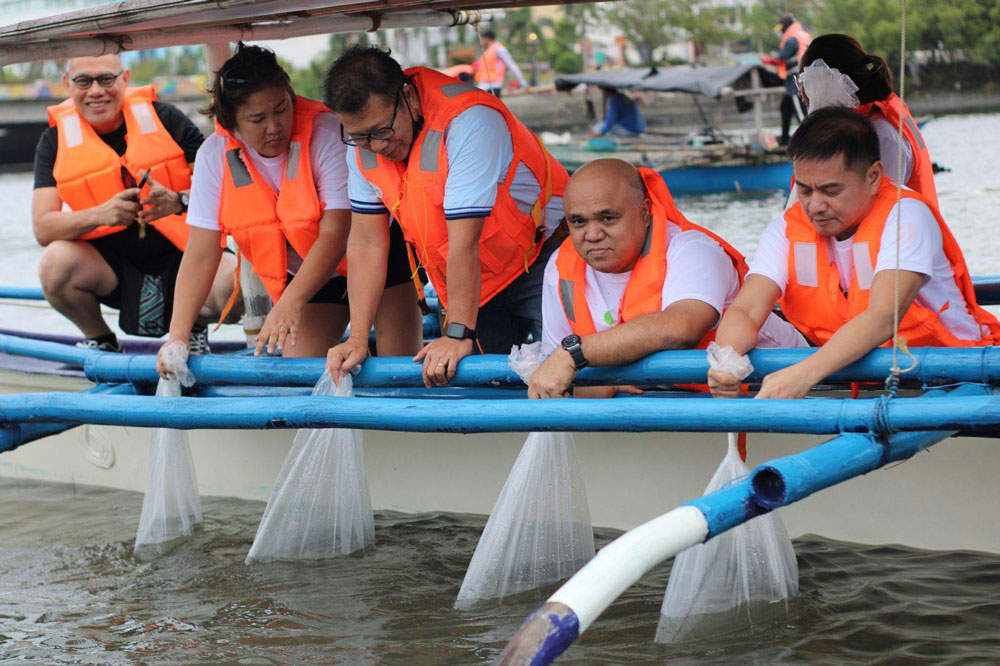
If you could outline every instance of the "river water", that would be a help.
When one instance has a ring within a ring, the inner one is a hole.
[[[376,514],[377,550],[364,556],[297,564],[244,565],[264,504],[227,498],[203,498],[205,525],[195,538],[169,555],[149,563],[136,562],[131,552],[143,496],[134,492],[0,479],[0,663],[79,664],[365,664],[414,665],[488,663],[552,588],[459,612],[452,606],[486,517],[449,514]],[[981,664],[1000,664],[1000,556],[850,545],[809,538],[796,541],[801,593],[783,619],[722,638],[670,646],[652,643],[670,563],[656,568],[616,602],[559,663],[572,664]],[[1000,273],[995,257],[1000,238],[993,228],[1000,213],[1000,114],[944,117],[929,123],[924,134],[935,160],[952,170],[936,177],[943,209],[974,274]],[[30,233],[30,174],[0,175],[0,199],[6,216],[0,226],[0,284],[37,286],[36,267],[40,251]],[[678,200],[688,217],[724,235],[745,253],[752,254],[758,235],[783,204],[782,195],[761,197],[719,195]],[[0,326],[73,333],[73,328],[45,309],[0,307]],[[612,530],[596,529],[598,548],[618,535]],[[242,331],[232,327],[222,335],[238,340]]]

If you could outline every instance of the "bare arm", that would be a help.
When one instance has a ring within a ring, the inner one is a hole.
[[[661,312],[646,314],[602,332],[584,337],[581,345],[584,356],[591,366],[620,365],[636,361],[658,351],[691,348],[701,341],[718,319],[718,313],[711,305],[699,300],[689,299],[675,302]],[[558,397],[565,395],[576,373],[575,366],[569,353],[560,347],[532,374],[528,397],[535,398]],[[605,388],[601,391],[583,391],[580,397],[607,397],[612,392]]]
[[[32,202],[32,217],[34,234],[38,243],[44,247],[56,240],[74,240],[102,225],[126,226],[135,222],[140,209],[137,199],[140,191],[136,188],[125,189],[101,205],[77,211],[62,211],[62,202],[55,187],[42,187],[34,190]]]
[[[319,221],[319,236],[304,259],[300,268],[268,315],[257,338],[255,354],[259,354],[266,345],[269,354],[276,349],[283,350],[286,340],[292,345],[296,345],[297,329],[303,307],[330,278],[347,251],[348,236],[351,224],[351,211],[347,209],[331,209],[324,211]]]
[[[799,363],[768,375],[764,380],[757,398],[797,398],[805,396],[811,388],[831,374],[857,360],[890,338],[893,332],[894,270],[885,270],[876,274],[873,280],[868,308],[842,326],[818,351]],[[925,280],[925,276],[915,272],[899,270],[900,291],[899,318],[903,317]]]
[[[759,332],[781,295],[779,287],[770,279],[761,275],[754,274],[748,276],[736,297],[727,309],[721,321],[716,337],[716,343],[723,347],[730,346],[740,354],[745,354],[756,346]]]
[[[449,247],[447,261],[448,322],[462,324],[471,329],[476,329],[481,291],[481,267],[479,253],[479,240],[485,217],[456,219],[447,221]],[[473,340],[457,340],[443,336],[427,345],[414,357],[414,361],[423,361],[423,377],[426,386],[447,384],[454,376],[460,359],[471,354],[473,350]]]
[[[190,333],[198,315],[208,296],[222,255],[220,240],[221,232],[191,226],[189,237],[179,269],[175,287],[174,300],[168,341],[181,341],[187,344]]]
[[[384,288],[389,252],[389,214],[370,214],[352,213],[350,231],[347,244],[348,268],[348,292],[351,320],[351,333],[348,340],[330,349],[327,358],[327,369],[336,382],[342,374],[364,361],[368,354],[368,338]]]

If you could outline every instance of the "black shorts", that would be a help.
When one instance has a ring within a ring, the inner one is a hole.
[[[390,227],[390,240],[385,287],[387,288],[411,281],[412,274],[407,256],[407,252],[401,229],[394,220]],[[336,274],[324,285],[317,292],[308,302],[313,303],[348,304],[347,290],[347,278]],[[293,274],[289,273],[286,280],[286,285],[293,278]]]
[[[134,224],[117,233],[88,241],[99,253],[115,274],[118,285],[112,292],[98,299],[104,305],[119,310],[119,326],[126,333],[143,336],[158,337],[168,332],[173,303],[174,287],[183,252],[151,225],[147,225],[144,239],[139,238],[140,225]]]

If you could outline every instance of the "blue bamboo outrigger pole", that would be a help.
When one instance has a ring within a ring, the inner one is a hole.
[[[689,502],[626,533],[604,548],[528,618],[495,662],[503,666],[545,666],[550,664],[576,640],[622,592],[660,562],[766,512],[805,498],[815,492],[879,468],[891,462],[903,460],[950,436],[953,432],[908,432],[889,435],[884,429],[861,434],[845,434],[803,452],[774,460],[757,467],[748,478],[716,492]],[[927,397],[908,399],[921,405],[940,400],[951,401],[954,407],[993,394],[993,388],[966,384],[949,392],[947,398]]]
[[[60,393],[25,394],[0,396],[0,423],[82,423],[182,429],[273,429],[338,427],[396,431],[474,433],[481,432],[592,431],[774,432],[816,434],[864,433],[921,430],[953,430],[993,432],[1000,424],[1000,397],[981,392],[958,399],[950,397],[897,398],[893,399],[721,400],[706,397],[681,400],[652,400],[639,397],[611,400],[437,399],[305,397],[275,397],[264,401],[239,398],[165,397],[121,395],[111,402],[102,396]]]
[[[153,355],[126,355],[82,349],[68,345],[0,334],[0,353],[27,356],[83,366],[86,376],[94,382],[154,384],[158,381]],[[289,359],[210,355],[191,357],[189,366],[201,384],[297,386],[314,386],[324,371],[324,359]],[[583,369],[574,382],[578,385],[685,383],[704,383],[709,366],[702,350],[659,352],[627,366]],[[916,370],[903,377],[904,381],[919,385],[961,382],[1000,383],[1000,347],[977,347],[973,348],[919,348],[911,350],[918,363]],[[357,387],[419,387],[423,385],[419,364],[407,357],[369,358],[353,381]],[[523,382],[509,367],[506,355],[483,355],[462,359],[451,386],[507,386],[523,388]],[[881,385],[892,366],[892,349],[879,348],[825,380],[830,383],[877,382]],[[761,381],[765,375],[802,360],[816,351],[812,349],[760,349],[749,353],[755,369],[747,381]]]

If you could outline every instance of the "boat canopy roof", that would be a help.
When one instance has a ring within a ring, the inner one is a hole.
[[[674,92],[685,92],[716,98],[732,87],[748,87],[751,70],[758,70],[763,86],[781,86],[781,79],[772,72],[759,65],[744,63],[729,66],[674,66],[662,68],[645,68],[595,72],[560,76],[555,79],[556,89],[563,91],[569,90],[580,84],[596,85],[604,88],[643,91]]]
[[[120,2],[41,18],[0,27],[0,66],[16,63],[106,54],[171,46],[288,38],[307,35],[378,30],[383,28],[442,27],[504,18],[503,9],[556,3],[551,0],[127,0]]]

